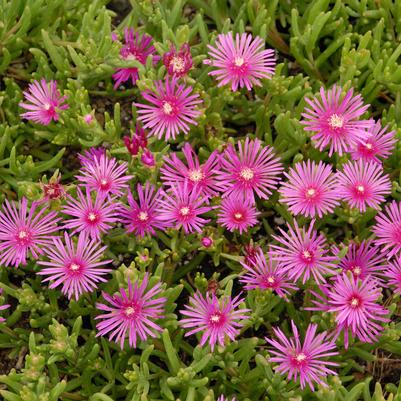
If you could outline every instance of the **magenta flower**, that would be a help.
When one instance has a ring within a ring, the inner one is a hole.
[[[390,155],[396,142],[395,135],[396,131],[392,131],[388,132],[388,126],[382,128],[380,120],[369,128],[364,138],[358,140],[351,150],[351,155],[354,160],[362,159],[366,162],[371,162],[369,161],[380,163],[379,157],[385,159]]]
[[[224,157],[221,158],[221,171],[218,177],[224,198],[232,194],[236,197],[244,196],[254,202],[254,194],[262,199],[267,199],[275,188],[279,180],[279,175],[283,172],[283,167],[278,158],[274,155],[273,148],[268,146],[262,147],[259,139],[251,140],[247,137],[243,146],[238,140],[238,146],[239,154],[230,143],[224,153]]]
[[[314,229],[314,220],[311,221],[308,229],[304,228],[300,229],[296,221],[294,219],[294,230],[287,222],[288,231],[286,234],[280,227],[279,229],[281,236],[272,235],[279,245],[271,244],[271,254],[273,259],[280,263],[280,266],[290,279],[296,281],[302,278],[303,285],[312,276],[317,283],[325,282],[324,274],[334,274],[334,257],[328,255],[328,248],[325,237]]]
[[[196,292],[189,302],[181,312],[186,317],[179,322],[182,327],[192,329],[184,335],[186,337],[199,332],[203,332],[200,342],[201,347],[208,341],[212,351],[217,343],[221,346],[225,346],[227,336],[233,342],[239,333],[239,329],[243,326],[244,320],[248,319],[248,315],[249,309],[236,309],[244,301],[239,295],[232,299],[229,297],[224,297],[219,300],[213,292],[213,294],[207,293],[205,297],[199,292]]]
[[[401,294],[401,256],[398,256],[397,258],[392,261],[388,263],[387,269],[384,271],[384,275],[388,280],[388,285],[389,285],[394,288],[394,291],[399,294]]]
[[[320,161],[318,165],[314,161],[308,160],[305,162],[297,163],[294,168],[290,168],[289,173],[284,173],[288,181],[283,183],[279,191],[282,195],[281,202],[287,204],[291,212],[296,215],[301,215],[309,217],[321,217],[327,213],[332,213],[334,209],[338,204],[338,196],[335,186],[335,177],[332,171],[332,165],[326,165]]]
[[[94,191],[103,196],[114,195],[119,197],[123,195],[123,191],[129,187],[127,182],[133,177],[129,175],[126,175],[127,171],[127,164],[126,162],[118,164],[115,158],[109,159],[104,153],[99,157],[94,156],[93,163],[85,164],[80,171],[80,174],[75,177],[89,189]]]
[[[113,224],[117,222],[120,210],[120,204],[113,198],[106,199],[103,195],[97,193],[94,201],[90,191],[87,187],[86,190],[86,195],[83,194],[80,188],[77,188],[77,199],[71,196],[68,196],[67,205],[63,208],[63,212],[68,215],[72,216],[72,218],[64,221],[64,228],[73,230],[71,234],[83,231],[93,239],[100,239],[101,233],[105,233],[110,230]]]
[[[106,156],[106,150],[102,147],[97,148],[91,147],[90,149],[86,150],[85,150],[83,154],[78,154],[78,158],[82,166],[86,167],[90,166],[94,164],[96,159],[100,159],[101,157]]]
[[[197,105],[203,103],[198,94],[192,94],[192,87],[186,87],[182,84],[178,84],[178,77],[173,77],[170,81],[167,77],[165,82],[159,81],[154,82],[156,91],[147,90],[141,94],[151,105],[136,103],[133,104],[138,107],[138,120],[144,124],[144,128],[150,130],[148,135],[155,135],[160,139],[165,135],[165,140],[174,139],[181,132],[187,134],[190,128],[189,124],[198,125],[195,119],[201,115],[200,111],[196,109]]]
[[[148,149],[144,149],[140,161],[141,159],[142,164],[150,168],[154,167],[156,164],[154,156],[152,152]]]
[[[164,54],[163,58],[163,62],[166,68],[169,75],[174,76],[181,77],[187,74],[192,67],[192,59],[189,46],[187,43],[184,43],[178,52],[175,47],[171,46],[170,50]]]
[[[310,107],[307,106],[302,114],[304,120],[300,122],[305,126],[304,130],[313,132],[312,140],[316,142],[316,147],[321,151],[329,145],[329,157],[335,152],[338,152],[340,156],[345,152],[349,152],[351,145],[355,144],[357,141],[366,137],[366,129],[369,129],[373,124],[373,120],[359,120],[370,105],[363,105],[363,100],[361,95],[353,96],[353,89],[349,90],[343,99],[340,100],[342,91],[341,87],[335,85],[325,93],[323,86],[320,90],[320,100],[317,96],[312,99],[304,98]]]
[[[48,276],[42,282],[51,282],[49,288],[53,289],[62,285],[61,292],[70,299],[74,297],[77,301],[82,293],[95,291],[98,282],[108,282],[103,276],[111,272],[111,269],[100,267],[112,262],[112,260],[98,261],[102,256],[107,246],[101,247],[101,243],[93,239],[91,240],[83,233],[80,234],[76,246],[70,236],[64,232],[65,245],[60,238],[53,238],[53,246],[48,248],[46,251],[49,261],[39,261],[38,264],[47,267],[38,272],[39,275]]]
[[[255,261],[248,263],[241,262],[241,264],[246,271],[240,278],[240,282],[246,285],[243,287],[247,290],[259,289],[262,290],[271,290],[276,292],[278,296],[285,298],[288,293],[289,295],[289,290],[297,290],[297,287],[288,281],[286,275],[279,265],[270,258],[266,259],[261,249],[259,249],[255,256]]]
[[[126,28],[124,34],[125,40],[125,44],[120,51],[120,57],[125,60],[135,60],[145,65],[148,57],[151,56],[153,59],[153,64],[155,64],[159,61],[160,57],[156,55],[156,51],[153,45],[151,45],[152,37],[148,35],[144,34],[142,36],[131,28]],[[115,82],[114,89],[117,89],[123,82],[130,80],[134,86],[139,77],[137,67],[131,67],[129,68],[118,68],[116,73],[112,75]]]
[[[7,309],[12,305],[6,304],[2,304],[4,305],[0,305],[0,311],[2,311]],[[0,317],[0,323],[4,322],[6,319],[2,317]],[[0,287],[0,296],[2,295],[3,291],[2,287],[1,289]]]
[[[251,34],[236,34],[234,42],[233,32],[225,34],[219,34],[214,47],[208,44],[210,59],[203,60],[205,64],[213,66],[217,69],[208,73],[216,77],[219,87],[231,83],[231,87],[232,91],[237,91],[238,87],[242,88],[245,86],[249,91],[254,86],[262,86],[261,79],[270,79],[274,73],[276,64],[274,50],[268,49],[264,49],[264,40],[258,36],[253,39]]]
[[[38,259],[43,252],[42,247],[48,247],[52,242],[52,234],[58,231],[57,223],[60,219],[54,210],[46,214],[46,207],[42,207],[39,211],[39,203],[34,201],[28,209],[28,200],[24,196],[18,203],[5,200],[0,211],[0,265],[13,266],[17,267],[21,264],[26,265],[27,259],[29,251],[34,259]]]
[[[163,230],[168,225],[160,219],[160,215],[156,210],[157,207],[161,198],[160,190],[156,190],[155,186],[147,182],[145,187],[138,183],[137,187],[138,201],[136,201],[130,191],[128,193],[128,202],[129,206],[127,206],[121,211],[122,223],[126,226],[127,232],[143,237],[147,234],[156,235],[155,229]]]
[[[383,169],[380,164],[373,162],[366,163],[362,160],[354,162],[347,162],[343,167],[343,171],[337,171],[337,192],[339,197],[347,202],[349,206],[358,208],[361,212],[365,212],[367,206],[372,208],[379,209],[381,203],[385,201],[384,196],[391,193],[391,182],[388,175],[383,173]]]
[[[181,186],[187,180],[189,189],[199,188],[201,194],[206,197],[213,197],[218,195],[216,176],[219,159],[218,151],[212,152],[207,160],[204,164],[200,164],[198,157],[192,147],[189,143],[185,143],[182,150],[186,160],[185,164],[177,157],[176,153],[172,153],[170,157],[164,156],[164,163],[160,171],[161,175],[161,179],[165,185],[171,186],[180,183]]]
[[[274,356],[269,359],[270,362],[276,362],[280,365],[275,369],[281,374],[287,374],[289,380],[295,380],[299,379],[302,390],[308,385],[313,392],[316,383],[326,387],[328,386],[322,379],[330,375],[337,375],[337,373],[330,368],[339,366],[338,363],[327,361],[327,357],[338,355],[335,344],[333,340],[328,340],[326,332],[316,334],[317,324],[309,324],[302,344],[299,333],[295,323],[291,321],[292,330],[294,337],[290,338],[279,328],[272,328],[278,340],[268,339],[265,340],[274,348],[269,351]]]
[[[141,148],[146,149],[147,145],[147,134],[143,128],[138,124],[137,124],[135,132],[131,139],[129,136],[124,136],[123,139],[125,145],[127,149],[132,156],[136,156]]]
[[[20,115],[21,117],[43,125],[48,125],[53,120],[58,122],[59,116],[58,112],[69,108],[68,104],[64,104],[68,96],[61,96],[60,92],[57,89],[57,81],[52,80],[48,83],[45,79],[41,79],[40,83],[36,80],[28,86],[29,90],[23,92],[25,99],[28,103],[19,103],[19,106],[28,111]]]
[[[120,344],[121,349],[123,349],[126,336],[128,333],[129,346],[135,348],[137,344],[137,338],[139,337],[141,341],[146,341],[149,337],[156,338],[156,332],[161,332],[162,328],[154,321],[158,319],[164,318],[164,306],[167,300],[165,297],[159,297],[162,292],[161,283],[158,283],[148,288],[149,280],[149,275],[146,273],[140,285],[136,281],[133,286],[128,279],[128,292],[121,287],[118,294],[111,296],[109,294],[102,292],[103,297],[110,305],[99,303],[96,304],[97,308],[106,312],[94,318],[103,320],[96,325],[98,332],[96,336],[104,336],[108,334],[109,340]]]
[[[257,216],[260,214],[253,203],[249,198],[238,197],[234,195],[232,195],[227,198],[223,199],[220,205],[219,209],[217,222],[230,231],[239,230],[240,234],[247,231],[251,227],[257,224]]]

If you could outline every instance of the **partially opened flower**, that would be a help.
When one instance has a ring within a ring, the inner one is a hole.
[[[218,299],[214,293],[208,293],[204,297],[200,292],[196,292],[193,297],[190,297],[189,305],[186,305],[184,310],[180,312],[186,317],[180,320],[181,327],[191,329],[185,335],[186,337],[199,332],[203,333],[199,344],[202,346],[208,343],[213,351],[216,344],[224,346],[227,339],[234,341],[245,321],[248,317],[249,310],[244,308],[240,309],[237,307],[244,301],[239,295],[232,299],[228,296]]]
[[[132,137],[126,136],[123,137],[123,140],[126,147],[129,152],[132,156],[136,156],[141,148],[146,149],[147,145],[147,134],[143,128],[138,124],[136,126],[135,133]]]
[[[166,68],[169,75],[174,76],[181,77],[187,74],[192,67],[192,59],[190,50],[189,45],[186,43],[181,46],[178,52],[175,47],[171,46],[170,50],[164,54],[163,58],[163,62]]]
[[[261,79],[270,79],[274,73],[276,63],[274,50],[264,48],[264,40],[257,36],[254,39],[251,34],[244,33],[235,35],[235,40],[232,32],[225,34],[219,34],[214,47],[208,44],[210,59],[204,60],[204,63],[216,68],[208,74],[217,78],[219,87],[230,83],[232,91],[236,91],[240,88],[246,87],[249,91],[254,86],[262,86]]]
[[[316,335],[317,328],[317,324],[310,324],[307,329],[303,342],[301,341],[299,333],[295,323],[291,321],[292,332],[294,336],[290,337],[277,327],[272,329],[278,340],[266,338],[266,340],[273,348],[268,352],[274,356],[270,357],[269,361],[278,363],[276,371],[282,374],[287,374],[288,380],[292,380],[296,381],[299,378],[301,389],[303,389],[308,385],[313,392],[316,384],[327,387],[327,383],[322,380],[329,375],[338,375],[332,368],[340,365],[335,362],[328,361],[327,358],[337,355],[336,346],[333,340],[329,340],[326,331]]]
[[[392,287],[396,293],[401,294],[401,255],[389,262],[386,269],[383,273],[383,275],[387,278],[388,282],[387,280],[388,285]]]
[[[8,304],[2,304],[4,305],[0,305],[0,311],[2,311],[7,309],[11,306]],[[6,319],[2,317],[0,317],[0,323],[4,322]],[[0,287],[0,295],[2,295],[3,291],[2,287],[1,289]]]
[[[40,82],[36,80],[28,86],[28,91],[23,92],[26,102],[27,103],[22,102],[18,105],[28,111],[22,114],[21,117],[43,125],[48,125],[52,121],[59,121],[59,112],[62,110],[66,110],[69,106],[65,102],[68,96],[61,96],[61,95],[57,88],[57,82],[53,80],[47,83],[45,79],[41,79]]]
[[[98,331],[96,337],[108,335],[109,341],[115,341],[123,350],[126,337],[128,337],[128,342],[130,347],[136,348],[138,339],[145,342],[149,337],[155,338],[162,329],[155,321],[164,318],[164,307],[167,300],[165,297],[161,297],[162,290],[161,283],[149,286],[149,276],[147,273],[140,284],[136,281],[133,285],[128,279],[128,291],[121,287],[118,294],[112,296],[104,292],[101,293],[109,305],[97,302],[96,307],[100,310],[106,312],[95,317],[96,320],[102,320],[95,325]]]

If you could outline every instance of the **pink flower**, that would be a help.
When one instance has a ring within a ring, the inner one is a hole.
[[[124,34],[125,40],[125,44],[120,51],[120,57],[125,60],[135,60],[145,65],[148,57],[151,56],[153,59],[153,64],[155,64],[159,61],[160,57],[156,55],[156,51],[153,45],[151,45],[152,37],[148,35],[144,34],[142,36],[131,28],[126,28]],[[116,73],[112,76],[115,82],[114,89],[117,89],[122,83],[131,79],[132,84],[134,85],[139,77],[138,72],[138,68],[134,67],[128,68],[118,68]]]
[[[325,281],[324,274],[334,274],[334,257],[327,255],[328,249],[325,237],[314,230],[314,220],[311,221],[308,229],[304,228],[300,229],[296,221],[294,219],[294,230],[287,222],[288,231],[286,234],[280,227],[279,229],[281,236],[271,236],[279,243],[278,245],[272,244],[271,249],[272,258],[278,262],[283,270],[289,278],[295,281],[302,278],[303,285],[312,276],[317,283],[322,283]]]
[[[108,282],[103,276],[110,272],[111,269],[99,267],[113,262],[112,260],[98,261],[102,256],[107,246],[99,247],[102,245],[95,240],[89,240],[85,233],[80,233],[76,247],[70,235],[64,233],[65,244],[58,238],[53,238],[53,246],[48,248],[46,251],[49,261],[39,261],[38,264],[48,266],[37,273],[40,275],[49,276],[42,281],[47,282],[51,281],[49,288],[54,289],[62,284],[62,293],[70,299],[74,297],[77,301],[82,293],[95,291],[98,282]]]
[[[164,163],[160,171],[161,175],[161,179],[165,185],[171,186],[179,183],[182,184],[187,180],[189,189],[198,188],[203,196],[208,197],[213,197],[218,195],[217,183],[216,179],[217,167],[219,160],[219,156],[218,151],[212,152],[205,163],[200,164],[199,159],[192,147],[189,143],[185,143],[182,149],[186,162],[185,164],[177,157],[176,153],[172,153],[170,157],[164,156]]]
[[[269,49],[265,50],[263,39],[257,36],[253,39],[251,34],[242,33],[241,35],[237,33],[234,40],[232,31],[226,34],[219,34],[214,47],[208,44],[210,59],[205,59],[203,63],[216,67],[216,70],[209,72],[209,75],[215,76],[218,82],[218,86],[222,86],[231,83],[231,89],[234,91],[245,86],[249,91],[254,86],[262,86],[260,79],[270,79],[274,73],[276,64],[274,50]]]
[[[256,245],[256,246],[251,243],[244,245],[244,263],[248,265],[252,265],[256,263],[257,260],[256,257],[261,250],[260,246]]]
[[[249,198],[238,197],[234,195],[232,195],[227,198],[223,199],[220,205],[219,209],[217,222],[230,231],[239,230],[240,234],[247,231],[251,227],[257,224],[257,216],[260,214],[252,202]]]
[[[61,96],[59,91],[57,89],[57,82],[53,80],[48,83],[45,79],[41,79],[40,83],[36,80],[28,86],[29,90],[23,92],[25,98],[28,103],[19,103],[19,106],[28,111],[20,115],[21,117],[43,125],[48,125],[53,120],[58,122],[59,116],[58,112],[69,108],[68,104],[64,104],[68,96]]]
[[[293,321],[291,321],[292,330],[294,337],[290,338],[279,328],[272,328],[278,340],[275,340],[266,338],[266,341],[274,348],[269,351],[274,356],[269,359],[270,362],[275,362],[280,363],[276,370],[281,374],[287,374],[289,380],[295,381],[299,378],[302,390],[308,385],[313,392],[316,383],[326,387],[328,386],[322,379],[330,375],[337,375],[337,373],[330,368],[339,366],[338,363],[327,361],[326,358],[331,356],[338,355],[335,344],[333,340],[327,340],[327,332],[316,334],[317,324],[309,324],[303,342],[301,342],[298,330]]]
[[[369,129],[373,124],[373,120],[359,120],[370,105],[363,105],[363,101],[361,95],[353,96],[353,89],[349,90],[343,99],[340,102],[342,88],[335,85],[325,93],[323,86],[320,90],[320,99],[316,97],[312,99],[304,98],[310,107],[306,107],[302,116],[306,119],[300,122],[305,126],[304,130],[313,132],[312,140],[316,141],[316,147],[321,151],[330,144],[329,157],[336,151],[341,156],[343,152],[349,152],[351,145],[355,144],[357,141],[366,137],[366,129]]]
[[[27,200],[24,196],[18,203],[14,202],[10,202],[6,199],[2,205],[0,212],[0,265],[13,266],[17,267],[21,264],[26,265],[27,259],[29,251],[34,259],[38,259],[43,252],[41,248],[49,246],[52,242],[52,234],[58,231],[57,223],[59,219],[56,212],[52,211],[46,214],[46,207],[42,207],[39,211],[39,202],[33,202],[29,208]]]
[[[2,304],[4,305],[0,305],[0,311],[2,311],[7,309],[12,305],[6,304]],[[0,317],[0,323],[4,322],[6,319],[2,317]],[[0,287],[0,295],[2,295],[3,291],[2,287],[1,289]]]
[[[127,149],[132,156],[136,156],[138,153],[140,148],[146,149],[147,145],[147,135],[144,129],[138,124],[137,124],[135,133],[132,137],[132,138],[125,136],[123,138],[124,143]]]
[[[152,152],[148,149],[144,149],[142,154],[141,159],[142,164],[148,167],[154,167],[156,164],[154,156]]]
[[[154,82],[156,91],[147,90],[141,94],[151,105],[136,103],[133,104],[138,107],[138,120],[143,123],[145,129],[150,129],[149,135],[155,135],[160,139],[165,135],[165,140],[174,139],[181,132],[187,134],[190,128],[189,124],[197,125],[196,118],[200,116],[201,112],[195,107],[203,102],[199,98],[199,94],[192,94],[192,87],[186,87],[182,84],[178,84],[178,77],[173,77],[170,81],[167,77],[165,82],[159,81]]]
[[[314,161],[308,160],[305,162],[297,163],[294,168],[290,168],[289,173],[283,173],[289,181],[283,183],[279,191],[282,195],[281,202],[287,204],[291,212],[296,215],[303,215],[309,217],[321,217],[327,213],[332,213],[334,209],[338,204],[338,196],[335,186],[335,177],[332,171],[332,165],[326,165],[320,161],[318,165]]]
[[[207,293],[205,297],[199,292],[196,292],[193,297],[190,297],[189,305],[186,305],[184,310],[181,310],[182,315],[187,316],[179,322],[182,327],[192,329],[184,335],[186,337],[199,332],[203,332],[200,342],[201,347],[208,341],[212,351],[217,343],[223,347],[227,337],[233,342],[239,333],[239,329],[243,326],[244,320],[248,318],[249,309],[235,309],[244,301],[239,295],[232,299],[228,296],[224,297],[219,300],[213,292],[213,294]]]
[[[370,161],[380,163],[379,157],[385,159],[390,155],[396,142],[395,135],[396,131],[392,131],[388,132],[388,126],[382,128],[381,122],[379,120],[367,130],[366,136],[359,140],[356,143],[351,150],[351,155],[354,160],[362,159],[366,162]]]
[[[398,256],[397,258],[388,263],[387,269],[384,271],[384,275],[388,280],[388,285],[389,285],[394,288],[395,293],[401,294],[401,256]]]
[[[164,54],[163,58],[163,62],[166,68],[169,75],[174,76],[181,77],[187,74],[192,67],[192,59],[189,46],[186,42],[181,47],[179,51],[176,50],[174,46],[171,46],[170,50]]]
[[[94,120],[94,116],[90,113],[87,114],[83,117],[86,124],[90,125]]]
[[[262,199],[267,199],[275,188],[279,180],[279,175],[283,172],[283,167],[278,158],[274,155],[273,148],[268,146],[262,147],[259,139],[251,140],[247,137],[243,146],[238,140],[238,154],[230,143],[224,153],[224,157],[221,158],[221,171],[218,176],[220,183],[221,190],[224,191],[223,198],[232,194],[236,197],[241,197],[244,195],[253,202],[255,195]]]
[[[202,246],[206,248],[211,248],[209,247],[213,246],[214,242],[212,238],[208,237],[202,237],[201,242]]]
[[[90,166],[94,164],[96,159],[100,159],[102,156],[106,156],[106,150],[102,147],[96,148],[92,147],[88,150],[85,150],[83,154],[78,154],[78,158],[82,166],[87,167],[85,166]]]
[[[380,164],[373,162],[366,163],[362,160],[355,162],[347,162],[343,167],[343,171],[338,171],[336,175],[337,177],[337,192],[339,197],[347,202],[349,206],[358,208],[362,212],[366,212],[366,206],[378,209],[380,204],[385,201],[384,196],[391,193],[391,183],[388,175],[383,173],[383,169]]]
[[[149,275],[146,273],[140,285],[136,281],[133,286],[128,280],[128,292],[121,287],[118,294],[111,296],[109,294],[102,292],[103,297],[111,306],[97,302],[96,307],[106,313],[97,316],[94,318],[103,320],[96,325],[98,332],[96,336],[104,336],[108,334],[109,340],[120,344],[121,349],[123,349],[126,335],[128,334],[129,346],[135,348],[137,345],[137,338],[139,337],[141,341],[146,341],[149,337],[156,338],[156,332],[161,332],[162,328],[154,320],[163,318],[164,306],[167,300],[165,297],[159,297],[162,292],[161,283],[153,284],[149,287]]]

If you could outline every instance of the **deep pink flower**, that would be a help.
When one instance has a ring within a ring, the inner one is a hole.
[[[295,381],[299,378],[300,384],[302,389],[309,385],[310,389],[314,392],[314,385],[317,384],[327,387],[327,383],[321,380],[329,375],[337,375],[337,373],[330,368],[339,366],[338,363],[327,361],[325,358],[337,355],[336,346],[333,340],[328,340],[326,331],[316,335],[317,324],[309,324],[303,342],[301,342],[299,333],[295,323],[291,321],[292,330],[294,337],[289,338],[279,327],[272,328],[278,340],[268,339],[265,340],[274,348],[269,351],[274,356],[269,359],[270,362],[276,362],[280,365],[275,369],[281,374],[287,374],[289,380]]]
[[[161,283],[154,284],[148,288],[149,280],[149,275],[146,273],[140,285],[136,281],[133,286],[128,279],[128,292],[121,287],[118,294],[111,296],[109,294],[102,292],[103,297],[110,305],[99,303],[96,304],[97,308],[106,312],[94,318],[103,320],[96,325],[98,331],[97,336],[104,336],[108,334],[108,339],[120,344],[120,346],[123,350],[126,334],[128,334],[129,346],[135,348],[137,344],[137,338],[139,337],[141,341],[146,341],[149,337],[156,338],[156,332],[161,332],[162,328],[154,321],[158,319],[164,318],[164,306],[167,300],[165,297],[160,297],[162,292]]]
[[[74,297],[77,301],[82,293],[95,291],[98,282],[108,282],[103,276],[111,272],[111,269],[100,267],[112,262],[112,260],[98,261],[102,256],[107,246],[101,247],[101,243],[96,240],[90,240],[85,233],[80,233],[76,246],[70,236],[65,231],[64,236],[64,244],[60,238],[53,238],[53,246],[49,247],[46,251],[49,261],[40,261],[37,263],[45,267],[37,274],[47,276],[42,282],[51,282],[49,288],[53,289],[62,285],[61,292],[70,299]]]
[[[304,120],[300,122],[305,126],[304,130],[313,132],[312,140],[316,141],[316,147],[321,151],[329,145],[329,157],[335,152],[338,152],[341,156],[343,152],[349,152],[351,145],[355,144],[357,141],[366,137],[366,129],[369,129],[373,124],[373,120],[359,120],[370,105],[363,105],[363,98],[359,95],[353,96],[353,89],[350,89],[341,101],[342,88],[335,85],[326,92],[323,87],[320,90],[320,98],[316,97],[311,99],[305,98],[310,107],[307,106],[302,114]]]
[[[127,149],[132,156],[136,156],[141,148],[145,149],[147,146],[147,135],[144,129],[138,124],[137,123],[135,134],[134,134],[131,139],[129,136],[124,136],[123,139],[125,145]]]
[[[317,283],[325,282],[324,274],[334,274],[334,257],[328,254],[328,247],[325,237],[314,229],[314,220],[311,221],[308,229],[299,227],[294,219],[294,229],[287,222],[288,232],[284,232],[280,227],[279,229],[281,236],[272,235],[279,244],[271,244],[271,254],[273,259],[280,263],[281,267],[285,271],[289,278],[295,281],[302,278],[303,285],[312,276]]]
[[[394,288],[395,293],[401,294],[401,258],[400,254],[397,258],[388,263],[387,268],[384,272],[383,275],[388,279],[387,284]]]
[[[212,247],[214,242],[212,238],[208,237],[202,237],[201,242],[202,246],[206,248]]]
[[[332,166],[324,164],[321,160],[318,165],[314,161],[308,160],[305,162],[297,163],[294,168],[290,168],[289,173],[284,173],[288,181],[283,183],[279,191],[282,195],[281,202],[287,204],[291,212],[296,215],[303,215],[309,217],[321,217],[327,213],[332,213],[334,209],[339,203],[335,185],[335,177],[332,171]]]
[[[189,46],[187,43],[184,43],[178,52],[175,47],[171,46],[170,50],[164,54],[163,58],[163,62],[166,68],[169,75],[174,76],[181,77],[187,74],[192,67],[192,59]]]
[[[21,117],[43,125],[48,125],[53,120],[58,122],[59,116],[59,111],[68,109],[69,108],[68,104],[64,104],[68,96],[61,96],[60,92],[57,89],[57,81],[52,80],[48,83],[45,79],[41,79],[40,83],[36,80],[28,86],[29,90],[23,92],[25,99],[28,103],[19,103],[19,106],[28,111],[20,115]]]
[[[184,335],[186,337],[199,332],[203,332],[200,342],[201,347],[208,341],[212,351],[217,343],[224,347],[227,336],[232,342],[239,333],[239,329],[243,326],[244,320],[248,319],[248,315],[249,309],[237,309],[240,304],[245,301],[239,295],[232,299],[229,296],[223,297],[219,300],[214,293],[207,293],[205,297],[199,292],[196,292],[193,297],[190,297],[189,305],[184,306],[186,309],[179,311],[186,317],[179,322],[182,327],[192,329]]]
[[[249,265],[255,264],[256,262],[256,257],[259,252],[261,250],[260,246],[256,245],[256,246],[251,243],[244,245],[244,262]]]
[[[366,162],[361,160],[354,162],[347,162],[343,167],[343,171],[336,172],[337,182],[337,186],[336,190],[339,197],[347,202],[349,206],[358,208],[360,211],[365,212],[367,206],[372,208],[379,209],[381,203],[385,201],[384,196],[391,193],[391,182],[388,175],[383,173],[383,169],[380,164],[373,162]]]
[[[230,231],[239,230],[240,234],[247,231],[251,227],[257,224],[257,216],[260,214],[253,203],[249,198],[238,197],[234,195],[232,195],[223,199],[219,207],[217,223],[218,223]]]
[[[150,168],[155,166],[156,164],[154,156],[152,152],[148,149],[144,149],[142,154],[141,156],[141,160],[142,164]]]
[[[11,306],[8,304],[2,304],[4,305],[0,305],[0,311],[2,311],[7,309]],[[0,317],[0,323],[4,322],[6,319],[2,317]],[[2,287],[1,289],[0,287],[0,296],[2,295],[3,291]]]
[[[90,125],[94,120],[94,118],[93,114],[89,113],[87,114],[83,117],[86,124]]]
[[[274,73],[276,64],[274,50],[268,49],[264,49],[264,40],[257,36],[253,39],[251,34],[242,33],[241,35],[237,33],[234,41],[233,32],[225,34],[219,34],[214,47],[208,44],[210,59],[205,59],[203,63],[216,67],[216,70],[209,72],[209,75],[215,76],[218,82],[218,86],[222,86],[231,83],[231,89],[234,91],[245,86],[249,91],[254,86],[262,86],[261,79],[270,79]]]
[[[155,135],[160,139],[165,135],[165,140],[174,139],[181,131],[185,134],[189,133],[190,124],[197,125],[196,118],[200,116],[201,112],[195,108],[197,105],[202,103],[198,93],[192,94],[192,87],[187,87],[182,84],[178,84],[178,77],[172,77],[171,80],[167,77],[165,82],[159,81],[154,82],[155,91],[147,90],[141,94],[151,105],[139,103],[134,103],[138,108],[138,120],[144,124],[144,128],[150,130],[148,135]]]
[[[95,160],[101,158],[102,156],[106,156],[106,152],[105,148],[101,147],[97,148],[93,147],[89,148],[91,149],[85,150],[83,154],[78,154],[78,158],[82,166],[87,167],[85,166],[90,166],[95,163]]]
[[[238,141],[238,154],[230,143],[224,153],[224,157],[221,158],[221,172],[219,172],[218,178],[224,198],[232,194],[236,197],[240,197],[244,196],[254,202],[254,194],[262,199],[267,199],[275,188],[279,180],[279,175],[283,172],[283,167],[281,163],[274,153],[273,148],[268,146],[262,147],[262,143],[259,139],[251,140],[247,137],[244,144]]]
[[[39,202],[33,202],[29,208],[27,200],[24,196],[18,203],[14,202],[10,202],[6,199],[3,204],[0,211],[0,265],[8,266],[13,265],[17,267],[21,264],[25,265],[29,251],[34,259],[38,259],[43,252],[42,247],[46,247],[52,243],[52,234],[58,230],[57,223],[60,219],[55,211],[45,214],[47,208],[43,207],[39,210]]]

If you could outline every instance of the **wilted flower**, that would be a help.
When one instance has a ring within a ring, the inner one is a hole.
[[[43,183],[41,184],[43,192],[43,200],[47,201],[59,199],[64,198],[66,194],[65,190],[62,184],[60,183],[61,177],[60,175],[57,175],[57,177],[52,177],[47,184]]]
[[[189,46],[187,43],[184,43],[178,52],[175,47],[171,46],[170,50],[164,54],[163,58],[163,62],[166,68],[169,75],[174,76],[180,77],[186,75],[192,67],[192,59]]]

